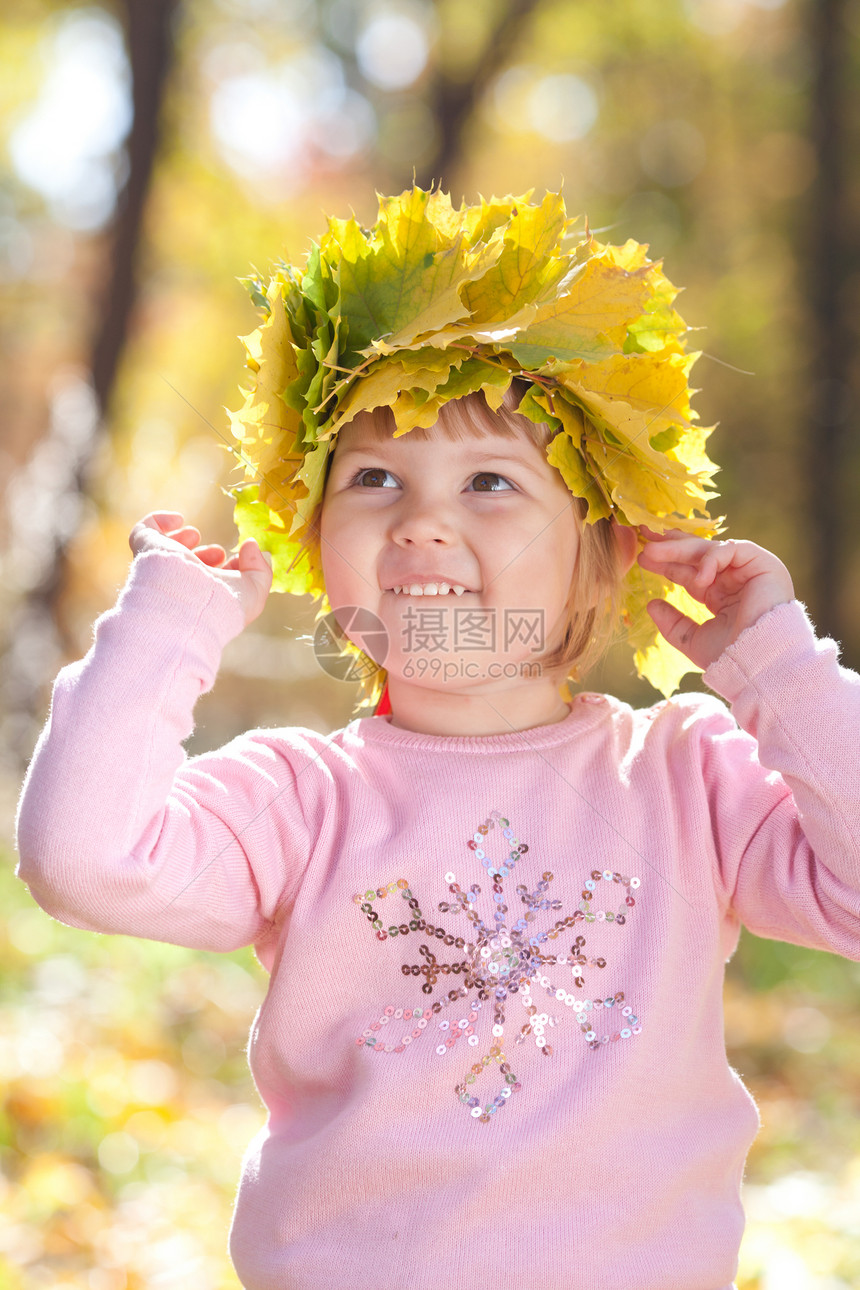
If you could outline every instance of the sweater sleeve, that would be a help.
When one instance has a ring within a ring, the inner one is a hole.
[[[293,768],[273,740],[241,738],[218,753],[188,759],[181,743],[193,731],[193,703],[213,685],[223,646],[243,628],[243,613],[229,589],[201,566],[170,554],[153,551],[137,557],[116,607],[97,620],[92,648],[83,660],[63,668],[55,681],[49,718],[39,740],[24,783],[17,819],[18,872],[44,910],[71,925],[104,932],[118,932],[202,948],[226,950],[264,941],[291,898],[307,856],[310,841],[297,796]]]
[[[717,721],[703,736],[702,757],[716,840],[720,882],[728,904],[743,924],[758,935],[831,951],[860,961],[860,676],[840,666],[835,642],[817,639],[802,605],[795,601],[773,609],[745,632],[705,673],[705,682],[730,702],[741,731]]]

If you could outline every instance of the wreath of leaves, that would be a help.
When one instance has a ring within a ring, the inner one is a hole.
[[[229,414],[244,478],[233,490],[239,536],[253,536],[273,558],[275,591],[315,594],[328,612],[314,520],[323,492],[327,461],[339,429],[361,410],[390,407],[398,436],[434,423],[444,402],[481,390],[491,410],[498,408],[514,376],[529,382],[518,412],[556,431],[546,454],[574,495],[587,500],[587,523],[613,515],[620,524],[679,529],[710,538],[720,529],[707,510],[715,467],[704,452],[709,429],[697,426],[688,375],[698,354],[686,352],[687,325],[673,307],[678,291],[635,240],[619,246],[598,242],[585,221],[568,218],[560,192],[533,203],[531,193],[454,208],[447,194],[415,188],[380,200],[377,222],[367,231],[354,219],[329,219],[327,231],[299,266],[279,263],[267,279],[256,275],[244,280],[264,319],[244,341],[251,380],[240,409]],[[663,640],[644,609],[650,598],[667,598],[700,622],[708,612],[681,589],[635,565],[627,577],[622,615],[638,673],[668,696],[693,665]]]

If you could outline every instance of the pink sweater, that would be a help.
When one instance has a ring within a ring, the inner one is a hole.
[[[717,698],[689,694],[640,712],[600,694],[581,694],[560,724],[490,737],[432,737],[393,728],[385,717],[358,720],[327,738],[304,729],[254,730],[214,753],[185,758],[194,702],[214,681],[222,646],[242,627],[238,604],[210,573],[170,554],[139,557],[116,609],[100,618],[92,651],[57,678],[50,717],[29,770],[19,815],[20,874],[41,906],[68,924],[224,951],[253,942],[272,979],[251,1034],[250,1061],[270,1118],[246,1155],[231,1239],[233,1260],[247,1290],[471,1290],[510,1283],[547,1290],[721,1290],[733,1281],[743,1223],[739,1191],[746,1153],[758,1127],[755,1106],[725,1058],[721,1005],[724,966],[744,922],[753,932],[860,958],[859,774],[860,678],[839,668],[834,643],[817,641],[798,602],[768,613],[710,668],[705,680],[732,703],[735,720]]]

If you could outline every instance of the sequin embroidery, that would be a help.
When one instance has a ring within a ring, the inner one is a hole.
[[[504,883],[529,847],[515,836],[509,819],[493,809],[466,844],[487,872],[493,895],[486,919],[477,911],[481,887],[475,882],[464,892],[452,870],[444,874],[450,898],[437,904],[441,915],[465,916],[470,924],[468,940],[426,920],[406,878],[352,896],[380,940],[416,932],[462,954],[452,962],[442,962],[428,943],[419,945],[418,956],[423,962],[402,963],[403,976],[423,977],[422,992],[430,996],[441,977],[462,977],[455,988],[426,1008],[404,1009],[392,1005],[355,1040],[357,1045],[377,1052],[400,1053],[429,1031],[436,1035],[436,1054],[443,1057],[463,1040],[473,1048],[480,1044],[477,1026],[484,1006],[492,1008],[491,1043],[488,1051],[475,1061],[455,1087],[455,1093],[474,1119],[487,1124],[521,1086],[503,1050],[507,1005],[518,999],[526,1015],[514,1041],[515,1046],[531,1040],[546,1057],[554,1052],[548,1033],[563,1022],[564,1016],[540,1010],[533,997],[541,991],[556,1003],[570,1009],[588,1047],[595,1051],[612,1042],[629,1039],[641,1032],[641,1023],[621,991],[594,998],[581,998],[547,976],[547,970],[569,966],[575,990],[585,989],[585,968],[606,968],[604,956],[590,957],[585,953],[586,938],[580,933],[572,942],[569,955],[547,953],[541,947],[578,923],[609,922],[623,928],[635,905],[640,879],[609,869],[593,870],[584,882],[579,907],[541,932],[533,926],[541,911],[561,911],[562,902],[547,895],[555,875],[546,870],[532,892],[524,883],[515,887],[525,912],[509,925]],[[494,1100],[484,1105],[470,1091],[477,1078],[495,1062],[504,1081]],[[624,892],[617,909],[594,909],[595,897],[601,882],[620,886]],[[387,923],[374,904],[398,893],[406,904],[402,922]],[[487,839],[492,829],[499,829],[508,853],[500,862],[489,857]],[[464,1016],[438,1018],[443,1011],[457,1005]],[[396,1031],[389,1041],[391,1021],[404,1023]]]

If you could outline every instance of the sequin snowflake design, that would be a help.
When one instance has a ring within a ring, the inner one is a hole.
[[[587,956],[585,936],[580,932],[571,943],[569,955],[542,948],[580,923],[605,922],[624,927],[635,905],[640,879],[611,870],[593,870],[584,882],[579,907],[540,932],[534,926],[542,913],[561,911],[563,902],[548,895],[554,876],[547,870],[532,892],[522,883],[515,888],[524,912],[509,924],[504,883],[529,847],[516,837],[508,818],[493,809],[466,844],[491,879],[491,909],[484,918],[478,909],[482,889],[476,882],[464,891],[452,871],[445,874],[449,898],[437,904],[440,914],[466,917],[469,936],[458,936],[426,920],[406,878],[353,896],[381,941],[420,932],[462,956],[442,963],[429,943],[419,945],[420,963],[402,963],[403,976],[423,977],[421,992],[430,996],[441,978],[460,977],[460,983],[427,1007],[401,1007],[391,1004],[356,1040],[356,1044],[378,1053],[401,1053],[428,1032],[437,1032],[437,1054],[442,1058],[462,1040],[474,1049],[481,1041],[476,1030],[484,1007],[492,1010],[491,1044],[455,1087],[456,1096],[476,1120],[487,1124],[521,1086],[503,1049],[508,1009],[519,1003],[526,1014],[513,1041],[515,1046],[531,1041],[549,1058],[555,1052],[547,1032],[563,1023],[566,1014],[549,1011],[555,1005],[570,1009],[587,1046],[594,1051],[611,1042],[627,1040],[641,1032],[641,1024],[621,990],[603,997],[583,998],[554,981],[559,969],[570,969],[574,990],[585,990],[587,968],[605,969],[606,958]],[[482,1105],[470,1087],[495,1062],[503,1082],[493,1101]],[[405,903],[404,922],[386,924],[374,902],[399,894]],[[593,908],[601,883],[616,884],[623,890],[617,910]],[[489,834],[498,828],[508,853],[500,862],[487,854]],[[534,998],[541,990],[552,1000],[542,1012]],[[397,1042],[389,1042],[392,1025],[396,1034],[402,1021],[405,1031]],[[600,1019],[618,1019],[601,1035]],[[455,1016],[439,1016],[450,1009]]]

